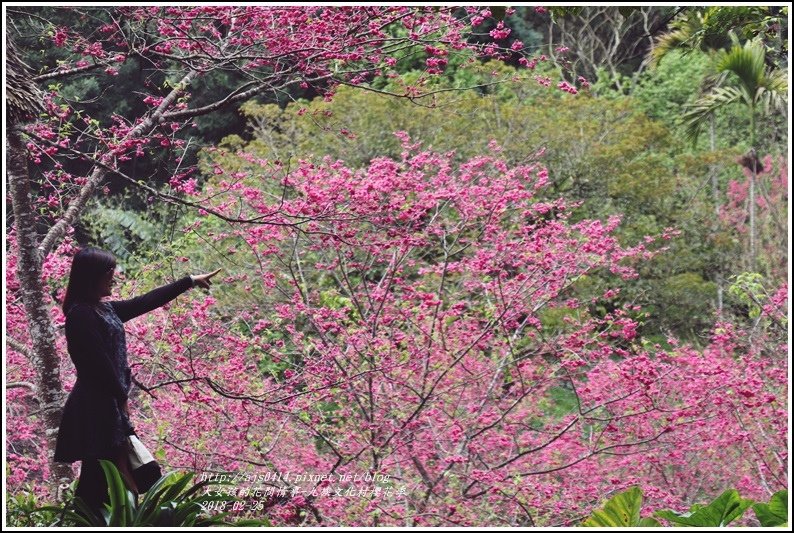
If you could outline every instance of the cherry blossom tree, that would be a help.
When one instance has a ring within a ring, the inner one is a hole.
[[[617,295],[613,289],[592,302],[577,297],[576,286],[597,269],[610,269],[616,276],[635,277],[631,263],[653,257],[673,232],[623,248],[611,234],[620,220],[570,222],[567,202],[541,202],[534,197],[546,182],[546,172],[539,164],[510,168],[495,155],[477,157],[456,168],[450,154],[429,153],[402,134],[404,153],[399,161],[380,157],[362,172],[347,168],[342,161],[308,162],[272,180],[290,187],[281,205],[284,213],[311,217],[303,232],[286,225],[211,231],[215,249],[233,248],[237,263],[255,267],[238,271],[243,288],[234,309],[247,308],[236,328],[224,323],[208,326],[206,301],[186,313],[199,328],[180,318],[175,330],[189,332],[171,374],[151,377],[156,389],[178,382],[198,386],[177,400],[153,400],[158,421],[199,448],[184,447],[171,439],[181,465],[208,470],[242,470],[279,475],[269,502],[273,518],[283,523],[453,525],[503,524],[516,525],[572,523],[605,493],[639,483],[657,506],[680,506],[730,483],[758,496],[785,486],[785,405],[784,326],[785,286],[767,301],[765,324],[753,347],[743,342],[742,325],[717,324],[711,346],[701,352],[669,338],[670,349],[645,344],[636,333],[643,311],[629,306],[597,319],[590,308]],[[273,199],[261,193],[264,184],[243,174],[221,175],[198,196],[214,199],[212,210],[239,209],[239,196],[250,216],[271,210]],[[165,366],[164,356],[146,348],[140,353],[151,369]],[[366,474],[388,478],[392,483],[343,482]],[[273,164],[241,151],[239,158],[264,169]],[[279,489],[289,496],[287,504],[277,505]],[[259,357],[271,362],[267,369],[254,362]],[[175,331],[167,344],[180,342]]]
[[[39,31],[49,46],[62,47],[66,58],[53,65],[28,65],[14,43],[14,32],[7,34],[10,121],[6,130],[9,192],[13,211],[12,233],[16,256],[18,290],[11,294],[25,307],[26,326],[7,342],[16,352],[28,354],[34,369],[32,381],[41,404],[40,418],[51,450],[64,398],[55,328],[57,312],[43,282],[45,266],[90,202],[102,191],[108,176],[118,176],[137,187],[148,187],[144,181],[125,173],[125,163],[135,158],[154,157],[155,151],[165,149],[179,166],[179,150],[185,146],[184,135],[195,117],[213,113],[260,94],[282,94],[294,86],[311,87],[328,98],[339,83],[360,86],[391,67],[399,57],[424,49],[429,77],[444,70],[448,55],[474,48],[465,41],[475,16],[482,20],[488,10],[439,7],[162,7],[60,8],[76,16],[75,26],[58,26],[34,9],[20,7],[8,10],[8,28]],[[58,91],[58,81],[74,77],[113,78],[125,62],[136,62],[165,76],[164,89],[143,80],[138,92],[147,109],[136,116],[113,115],[107,124],[91,116],[85,102],[66,101]],[[220,71],[237,80],[222,97],[200,106],[191,99],[209,76]],[[495,57],[523,52],[519,49],[502,50],[497,41],[475,52]],[[395,96],[416,99],[424,94],[420,83]],[[151,189],[158,198],[175,203],[183,199]],[[68,469],[52,464],[57,479],[69,478]]]
[[[604,495],[638,483],[656,507],[680,507],[729,483],[758,498],[785,485],[785,407],[780,404],[786,385],[784,333],[786,286],[764,300],[755,343],[746,344],[741,324],[717,323],[711,345],[702,352],[668,339],[671,350],[645,344],[636,334],[643,310],[627,306],[599,318],[590,308],[616,296],[614,289],[590,301],[577,296],[577,285],[600,268],[629,279],[637,275],[632,265],[659,253],[674,231],[626,248],[612,234],[620,219],[570,221],[571,206],[563,200],[544,202],[534,198],[548,177],[537,163],[510,168],[494,153],[453,166],[452,155],[424,151],[401,133],[405,149],[400,159],[379,158],[359,172],[333,160],[263,174],[287,189],[281,200],[263,193],[262,173],[219,174],[204,190],[191,193],[207,209],[185,232],[202,229],[214,248],[234,253],[237,293],[225,304],[222,294],[181,301],[128,328],[133,370],[145,390],[136,399],[141,434],[157,437],[164,464],[204,472],[233,472],[248,512],[281,524],[432,525],[557,525],[574,523]],[[221,232],[213,224],[219,216],[251,218],[279,208],[271,223],[230,224]],[[239,152],[239,158],[272,171],[273,163]],[[305,228],[285,223],[296,216],[307,217]]]
[[[731,484],[753,498],[786,487],[786,324],[787,286],[752,294],[759,311],[750,323],[717,322],[709,345],[701,351],[668,338],[665,346],[649,344],[636,334],[645,312],[632,304],[601,315],[596,308],[617,296],[614,288],[595,298],[582,296],[590,275],[600,271],[631,281],[639,264],[664,250],[675,229],[625,245],[613,235],[621,219],[580,219],[565,199],[539,200],[549,176],[536,157],[516,167],[502,161],[499,146],[457,165],[453,153],[435,153],[398,131],[403,150],[400,158],[375,157],[365,169],[349,168],[344,161],[301,162],[294,168],[244,152],[231,154],[242,163],[232,171],[219,162],[231,155],[211,151],[212,177],[201,187],[187,176],[174,174],[171,194],[142,183],[156,197],[196,208],[198,216],[183,229],[184,239],[199,232],[208,250],[219,250],[230,263],[223,291],[179,300],[127,326],[130,363],[140,389],[132,399],[138,432],[148,438],[165,467],[232,473],[246,505],[238,514],[267,515],[278,525],[573,525],[607,494],[640,484],[651,508],[683,507]],[[31,181],[24,163],[12,177],[15,218],[6,273],[8,292],[10,446],[11,482],[16,487],[36,476],[49,480],[49,450],[41,435],[57,417],[61,369],[70,368],[61,337],[54,333],[64,319],[46,291],[66,275],[75,244],[70,228],[109,173],[137,182],[123,170],[123,158],[155,146],[175,147],[191,118],[250,96],[247,92],[307,82],[363,83],[362,74],[387,63],[388,49],[434,39],[433,51],[464,47],[465,22],[444,8],[159,8],[120,10],[99,46],[87,42],[91,59],[63,70],[113,68],[108,59],[125,47],[176,70],[179,80],[166,95],[146,94],[150,109],[141,117],[98,126],[51,96],[43,98],[49,117],[11,133],[37,165],[53,167],[48,177],[71,203],[62,213],[55,204],[30,223],[54,222],[43,237],[20,223],[35,210],[24,189]],[[210,70],[233,65],[253,77],[216,104],[191,109],[186,88]],[[71,156],[89,161],[92,170],[79,177],[54,166]],[[404,39],[380,33],[389,21],[417,33]],[[40,309],[44,326],[32,328],[30,309]],[[65,28],[54,36],[56,44],[73,38]]]

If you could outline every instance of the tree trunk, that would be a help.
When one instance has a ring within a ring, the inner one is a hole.
[[[756,266],[755,218],[755,187],[757,168],[756,145],[755,122],[756,117],[754,105],[750,105],[750,136],[751,180],[749,186],[749,198],[750,236],[750,263],[749,272],[755,272]]]
[[[714,165],[710,165],[710,169],[714,210],[714,221],[712,225],[712,231],[716,238],[719,226],[720,202],[718,180]],[[718,317],[722,317],[723,310],[724,290],[722,255],[718,248],[717,255],[716,279],[717,289],[717,307]],[[710,148],[713,153],[716,149],[715,134],[715,118],[713,112],[710,116]]]
[[[42,408],[41,418],[49,453],[51,479],[54,483],[53,494],[54,499],[60,498],[59,485],[71,482],[74,476],[70,465],[53,461],[56,440],[65,397],[60,376],[60,359],[56,350],[55,333],[50,314],[47,294],[42,283],[42,261],[39,257],[34,208],[31,199],[27,160],[27,150],[18,132],[10,129],[7,133],[7,175],[16,231],[18,260],[17,273],[22,301],[29,320],[29,332],[32,343],[31,362],[36,374],[36,385]]]
[[[750,272],[756,272],[756,257],[755,222],[755,184],[757,175],[756,154],[754,146],[750,151],[752,168],[751,171],[751,180],[749,185],[750,237]]]

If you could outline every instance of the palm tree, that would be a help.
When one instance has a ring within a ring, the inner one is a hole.
[[[685,9],[671,22],[669,31],[657,37],[654,47],[650,54],[650,63],[653,68],[672,51],[677,50],[685,55],[696,50],[706,53],[714,64],[717,60],[719,50],[729,51],[736,41],[733,31],[738,30],[747,38],[767,32],[775,20],[786,15],[782,9],[759,6],[711,6],[709,7],[690,7]],[[712,230],[717,232],[720,206],[719,186],[715,169],[711,167],[710,173],[715,214]],[[715,116],[712,112],[698,115],[698,126],[708,119],[710,136],[710,147],[713,152],[716,146],[715,125]],[[716,272],[718,314],[722,314],[724,289],[721,267]],[[704,85],[701,91],[706,93],[718,87],[712,78],[711,85]],[[695,141],[699,129],[690,129]],[[751,215],[751,226],[754,226],[754,206]],[[754,251],[754,231],[752,231],[752,247]],[[769,64],[776,65],[774,58]],[[753,250],[751,257],[756,256]]]
[[[786,111],[787,97],[787,76],[784,70],[766,68],[765,62],[766,49],[758,39],[748,41],[742,46],[734,34],[730,34],[734,45],[730,49],[718,51],[715,60],[716,75],[712,89],[690,106],[690,110],[683,116],[688,134],[695,141],[706,121],[723,107],[737,103],[747,107],[750,117],[749,140],[750,148],[748,156],[751,178],[749,190],[750,216],[750,260],[749,269],[754,272],[756,260],[755,227],[755,184],[758,165],[756,153],[756,125],[759,117],[767,115],[774,110]]]

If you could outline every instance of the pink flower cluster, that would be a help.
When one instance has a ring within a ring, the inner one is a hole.
[[[574,95],[578,93],[578,90],[567,82],[566,81],[562,81],[556,86],[560,89],[564,91]]]
[[[505,39],[510,35],[512,29],[505,27],[505,26],[503,21],[499,21],[497,25],[494,29],[489,32],[489,35],[496,40],[500,40]]]

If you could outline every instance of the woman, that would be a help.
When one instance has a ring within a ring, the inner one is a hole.
[[[75,494],[81,497],[100,517],[104,502],[109,501],[108,487],[98,459],[108,459],[115,463],[131,491],[137,496],[138,490],[132,477],[128,455],[128,437],[134,430],[129,418],[127,399],[131,384],[131,373],[127,362],[126,341],[122,323],[162,306],[195,285],[209,290],[210,280],[220,269],[208,274],[187,276],[132,299],[121,301],[102,301],[103,297],[111,295],[116,263],[112,254],[96,248],[87,247],[77,252],[73,259],[63,307],[68,352],[77,370],[77,379],[65,405],[57,438],[54,460],[60,462],[83,461]]]

